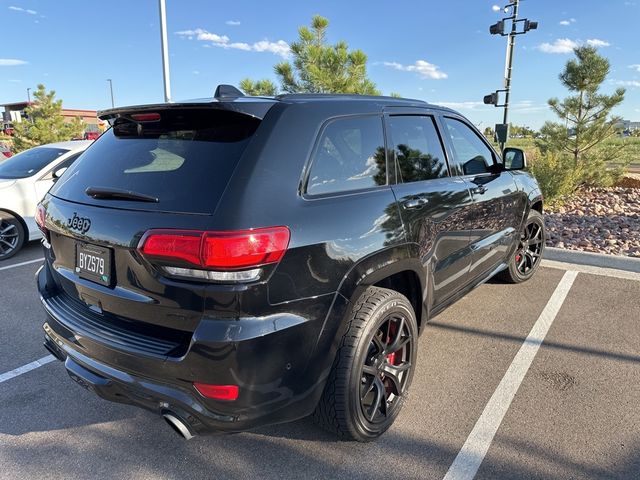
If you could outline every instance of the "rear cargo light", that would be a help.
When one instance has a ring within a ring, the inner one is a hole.
[[[239,388],[235,385],[214,385],[195,382],[193,384],[195,388],[202,396],[216,400],[233,401],[237,399],[239,394]]]
[[[217,281],[250,281],[258,278],[262,270],[255,267],[279,262],[286,251],[289,243],[290,233],[287,227],[279,226],[236,231],[219,232],[168,230],[150,230],[142,238],[139,250],[143,255],[160,259],[183,261],[205,270],[197,270],[172,266],[164,267],[165,271],[173,275],[193,277]]]
[[[46,234],[47,232],[45,225],[46,210],[42,204],[38,204],[36,208],[35,217],[35,219],[36,223],[41,231]]]

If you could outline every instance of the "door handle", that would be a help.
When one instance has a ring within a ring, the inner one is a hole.
[[[474,194],[482,195],[482,194],[486,193],[487,189],[484,185],[480,185],[475,188],[471,189]]]
[[[409,199],[403,202],[403,207],[406,209],[419,209],[426,205],[428,203],[428,199],[423,197],[417,197],[419,198],[415,198]]]

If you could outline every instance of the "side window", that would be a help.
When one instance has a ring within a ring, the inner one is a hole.
[[[75,160],[80,156],[82,152],[72,155],[61,162],[48,172],[40,179],[45,180],[49,180],[53,179],[53,174],[57,171],[62,168],[66,168],[70,167]]]
[[[452,147],[456,162],[464,175],[476,175],[489,172],[490,167],[493,165],[493,153],[471,128],[460,120],[444,117],[443,119]]]
[[[390,116],[388,123],[395,154],[397,178],[397,183],[407,183],[446,177],[448,173],[444,152],[432,116]]]
[[[313,156],[306,192],[313,195],[357,190],[387,184],[386,161],[382,123],[382,118],[377,116],[360,117],[342,118],[334,120],[326,126],[322,133]]]

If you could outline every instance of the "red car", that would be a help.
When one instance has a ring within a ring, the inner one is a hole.
[[[0,160],[11,157],[13,154],[10,149],[10,148],[5,145],[1,144],[0,145]]]
[[[100,136],[100,132],[96,131],[86,131],[84,135],[84,140],[95,140]]]

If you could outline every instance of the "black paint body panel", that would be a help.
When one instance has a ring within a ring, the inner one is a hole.
[[[542,200],[534,180],[528,173],[499,171],[481,178],[453,177],[406,184],[389,184],[355,192],[308,198],[302,188],[317,136],[328,119],[349,115],[384,115],[388,109],[400,108],[437,116],[446,110],[420,102],[376,97],[286,96],[250,110],[264,117],[219,199],[207,215],[140,211],[118,207],[107,201],[101,206],[76,203],[49,194],[43,199],[51,248],[45,248],[46,262],[36,277],[47,316],[45,327],[47,347],[63,360],[74,379],[109,400],[131,403],[159,412],[170,409],[183,415],[197,432],[245,430],[263,424],[292,420],[311,414],[320,397],[339,342],[350,305],[365,288],[401,272],[411,272],[419,298],[421,324],[502,267],[515,249],[519,230],[532,204]],[[266,267],[261,280],[247,284],[215,284],[170,278],[140,255],[136,248],[146,229],[163,228],[227,231],[278,225],[289,226],[291,238],[288,250],[279,264]],[[78,277],[74,271],[75,245],[79,240],[111,249],[113,284],[101,285]],[[240,385],[240,396],[236,402],[211,401],[196,393],[192,382]],[[426,195],[429,204],[416,212],[403,211],[402,201],[416,195]],[[69,227],[67,220],[75,216],[90,219],[92,227],[83,233]],[[477,182],[487,187],[484,196],[472,193]],[[230,108],[242,109],[229,100]],[[109,115],[130,110],[120,108]]]

